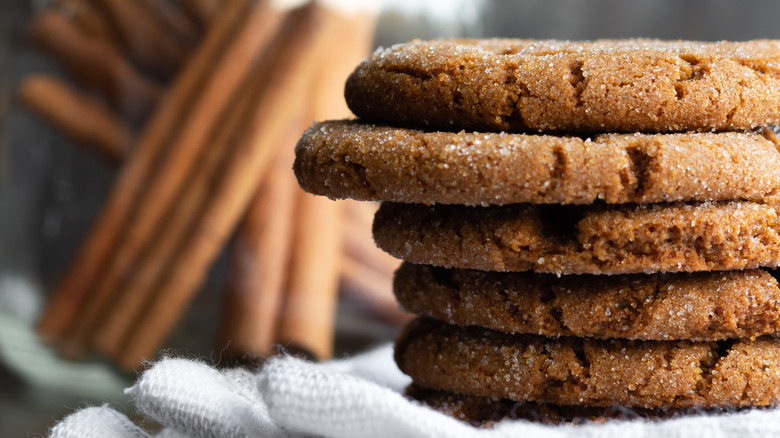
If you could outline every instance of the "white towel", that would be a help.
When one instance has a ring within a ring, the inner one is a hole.
[[[411,381],[393,364],[391,344],[348,359],[316,364],[289,357],[273,357],[257,374],[241,369],[218,370],[202,362],[173,358],[163,359],[142,374],[136,384],[125,391],[133,400],[140,416],[163,426],[163,430],[153,435],[132,422],[124,415],[107,406],[87,408],[69,415],[52,428],[49,436],[53,438],[90,437],[136,438],[154,436],[164,438],[195,437],[303,437],[307,436],[388,438],[393,437],[589,437],[686,437],[780,437],[780,410],[759,409],[727,414],[686,416],[657,422],[640,419],[574,426],[546,426],[520,420],[503,422],[491,429],[478,429],[404,398],[401,391]]]

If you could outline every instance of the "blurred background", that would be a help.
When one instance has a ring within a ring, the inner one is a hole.
[[[318,360],[344,356],[392,339],[405,317],[393,300],[389,287],[395,262],[374,249],[369,230],[373,205],[313,200],[296,192],[289,168],[294,141],[314,119],[349,117],[340,95],[345,76],[371,49],[417,38],[458,37],[497,37],[576,39],[643,37],[716,41],[780,37],[780,3],[771,1],[653,0],[638,2],[607,0],[320,2],[320,12],[281,13],[291,6],[253,1],[161,0],[0,0],[0,436],[41,436],[58,419],[80,406],[107,403],[132,414],[122,390],[132,384],[143,358],[154,358],[159,351],[227,365],[255,366],[277,343]],[[112,221],[96,219],[108,205],[119,205],[120,194],[132,194],[132,201]],[[137,185],[130,182],[133,172],[141,176]]]

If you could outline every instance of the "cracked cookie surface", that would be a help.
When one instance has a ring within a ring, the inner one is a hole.
[[[579,132],[655,132],[746,129],[780,122],[780,42],[771,40],[713,43],[685,41],[631,40],[605,40],[586,42],[492,39],[415,41],[376,51],[359,65],[346,81],[345,94],[348,105],[355,114],[366,120],[444,130],[515,131],[529,130]]]
[[[400,368],[419,386],[469,395],[564,405],[599,406],[619,405],[646,408],[730,408],[773,405],[780,401],[780,339],[763,337],[753,340],[743,339],[718,342],[603,340],[566,337],[554,339],[531,335],[509,335],[477,327],[461,328],[433,320],[420,318],[409,322],[396,341],[395,359]]]
[[[780,334],[780,290],[776,279],[765,270],[746,270],[717,272],[604,276],[557,276],[548,274],[518,273],[502,273],[442,268],[404,263],[395,274],[394,292],[401,306],[410,312],[460,326],[478,326],[508,333],[534,334],[551,337],[566,336],[652,340],[719,340]]]
[[[695,200],[699,201],[758,199],[780,187],[780,155],[774,142],[757,133],[617,134],[604,134],[585,139],[569,136],[460,132],[430,132],[362,123],[358,121],[328,121],[317,123],[306,131],[296,148],[296,159],[293,167],[302,188],[313,193],[330,197],[430,204],[501,205],[515,203],[563,203],[586,204],[599,200],[609,203],[647,203]]]
[[[727,270],[780,265],[780,222],[776,198],[762,202],[743,202],[733,201],[689,203],[568,206],[554,205],[516,204],[498,207],[470,207],[447,205],[426,206],[418,204],[383,203],[375,215],[373,233],[378,246],[393,256],[412,263],[490,271],[531,271],[559,274],[614,274]]]

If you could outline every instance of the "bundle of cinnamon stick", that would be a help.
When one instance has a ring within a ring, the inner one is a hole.
[[[279,9],[262,0],[187,0],[174,5],[161,0],[60,0],[33,18],[31,38],[58,59],[91,94],[58,78],[39,75],[28,76],[20,85],[20,99],[78,143],[89,146],[119,165],[119,172],[103,208],[52,294],[38,327],[39,335],[66,356],[77,358],[96,350],[129,371],[154,356],[207,276],[212,263],[233,238],[232,261],[218,345],[228,356],[269,355],[275,344],[306,352],[315,359],[326,359],[332,354],[336,299],[339,289],[360,296],[375,315],[395,324],[404,319],[389,290],[395,262],[374,248],[370,235],[355,236],[355,230],[367,230],[373,212],[358,204],[343,204],[311,197],[298,190],[291,169],[293,145],[311,120],[349,116],[340,96],[345,77],[370,48],[373,21],[366,15],[347,16],[310,3],[292,10]]]

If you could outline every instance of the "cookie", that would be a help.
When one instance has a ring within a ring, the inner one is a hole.
[[[565,406],[516,401],[486,397],[471,396],[423,388],[412,383],[405,391],[408,397],[436,410],[477,427],[488,428],[495,426],[498,422],[510,420],[521,420],[550,425],[579,425],[591,423],[605,423],[611,420],[633,420],[640,419],[652,421],[704,413],[699,409],[670,409],[666,410],[656,409],[629,408],[621,406],[600,407],[582,406]]]
[[[400,304],[408,311],[460,326],[478,326],[509,333],[535,334],[551,337],[566,336],[655,340],[718,340],[780,334],[780,290],[776,279],[763,270],[616,276],[557,276],[548,274],[518,273],[502,273],[441,268],[404,263],[395,274],[394,291]]]
[[[414,383],[423,387],[476,396],[563,405],[600,406],[623,406],[647,408],[731,408],[774,405],[780,401],[780,339],[766,337],[716,342],[670,341],[601,340],[568,337],[548,338],[532,335],[512,335],[475,327],[463,328],[428,319],[412,320],[404,329],[396,341],[395,360],[402,371],[410,376]]]
[[[375,216],[373,231],[378,246],[395,257],[417,264],[496,271],[532,271],[560,274],[609,274],[727,270],[779,265],[780,261],[780,223],[776,198],[763,202],[719,202],[605,206],[601,205],[579,206],[519,204],[499,207],[470,207],[443,205],[426,206],[417,204],[383,203]]]
[[[378,50],[360,64],[347,80],[344,94],[351,111],[364,120],[438,130],[600,132],[653,132],[727,130],[745,129],[780,122],[780,42],[768,40],[711,43],[686,41],[631,40],[606,40],[583,42],[493,39],[489,40],[453,40],[417,41]]]
[[[430,204],[499,205],[517,203],[561,203],[588,204],[598,200],[610,203],[647,203],[695,200],[699,201],[757,199],[767,195],[780,186],[780,154],[772,141],[757,133],[607,134],[588,138],[500,133],[432,132],[375,125],[353,121],[327,121],[317,123],[305,132],[296,149],[295,172],[302,188],[312,193],[329,197]]]

